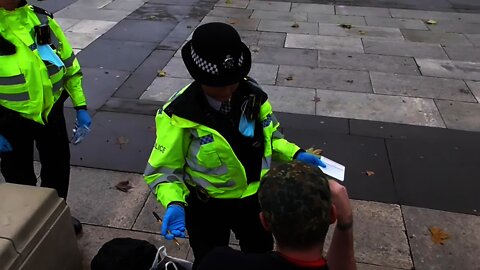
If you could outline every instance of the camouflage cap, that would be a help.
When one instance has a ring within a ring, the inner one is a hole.
[[[293,161],[279,166],[269,171],[262,180],[259,192],[259,201],[266,220],[270,223],[272,231],[278,243],[279,244],[294,248],[306,248],[316,244],[323,243],[330,224],[331,194],[327,178],[320,169],[297,161]]]

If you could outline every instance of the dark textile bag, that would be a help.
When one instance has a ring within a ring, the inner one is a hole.
[[[94,270],[191,270],[193,264],[188,261],[170,256],[166,253],[166,248],[163,246],[158,249],[153,245],[147,241],[129,238],[115,238],[102,246],[91,262],[91,269]]]

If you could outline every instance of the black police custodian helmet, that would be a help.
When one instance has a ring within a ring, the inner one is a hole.
[[[210,86],[217,86],[219,87],[233,84],[243,79],[249,73],[251,66],[251,54],[247,46],[242,42],[238,33],[232,26],[224,23],[215,22],[199,26],[194,32],[191,40],[185,44],[181,51],[183,60],[190,74],[197,82]]]

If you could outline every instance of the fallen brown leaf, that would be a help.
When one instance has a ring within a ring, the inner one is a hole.
[[[117,183],[115,187],[119,190],[123,192],[127,192],[134,187],[132,186],[131,186],[129,181],[122,181],[118,183]]]
[[[446,232],[439,228],[434,226],[433,226],[429,228],[429,230],[431,234],[431,238],[433,243],[443,245],[445,240],[449,239],[450,237]]]
[[[374,176],[375,174],[376,173],[372,171],[368,171],[368,170],[364,173],[368,176]]]
[[[295,22],[293,25],[290,26],[293,28],[299,28],[299,24]]]
[[[427,24],[432,25],[436,25],[437,23],[437,21],[430,19],[424,22]]]
[[[350,24],[339,24],[339,26],[345,29],[351,29],[352,27],[352,25]]]
[[[315,102],[319,102],[322,100],[318,97],[315,97],[311,100]]]
[[[116,143],[121,146],[125,144],[128,144],[129,143],[129,139],[123,136],[119,136],[121,137],[118,137]]]
[[[361,35],[365,35],[368,34],[364,31],[360,30],[357,32]]]
[[[288,82],[289,81],[293,80],[293,76],[289,76],[285,78]]]
[[[233,19],[229,21],[229,24],[234,25],[238,22],[237,21]]]

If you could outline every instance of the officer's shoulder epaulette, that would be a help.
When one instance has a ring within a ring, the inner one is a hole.
[[[32,5],[33,10],[35,13],[45,15],[53,19],[53,13],[50,12],[44,9],[37,6]]]

